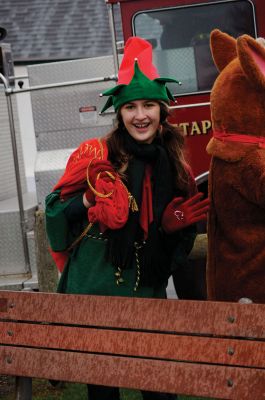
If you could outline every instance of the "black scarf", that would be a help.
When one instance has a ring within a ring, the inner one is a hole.
[[[160,283],[168,278],[169,274],[171,253],[167,245],[166,235],[159,230],[163,211],[174,195],[173,174],[168,155],[159,138],[155,139],[153,143],[149,144],[138,144],[129,134],[124,132],[126,152],[133,156],[129,163],[127,172],[128,176],[127,186],[129,191],[135,199],[139,208],[141,208],[143,184],[146,163],[150,163],[153,167],[152,188],[152,197],[154,221],[150,224],[148,232],[148,237],[145,244],[139,251],[141,272],[140,281],[142,285],[153,286]],[[123,269],[132,268],[132,262],[135,256],[135,242],[143,242],[143,233],[139,223],[140,212],[133,212],[130,210],[128,220],[124,227],[118,230],[108,231],[107,259],[111,261],[115,267]]]

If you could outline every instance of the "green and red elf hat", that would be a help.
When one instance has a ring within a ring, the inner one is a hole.
[[[168,82],[174,82],[180,84],[180,82],[172,78],[160,78],[158,72],[152,61],[152,45],[147,41],[139,37],[130,37],[127,41],[125,46],[123,59],[122,60],[118,74],[118,81],[116,86],[102,93],[101,96],[110,96],[101,111],[101,114],[110,107],[114,107],[115,112],[123,105],[131,101],[144,99],[153,100],[160,100],[169,103],[170,100],[175,100],[173,96],[165,84]]]

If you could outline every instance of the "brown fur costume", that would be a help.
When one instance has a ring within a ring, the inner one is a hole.
[[[211,34],[211,49],[214,61],[220,73],[216,80],[211,93],[211,108],[214,136],[210,141],[207,147],[207,151],[212,157],[209,181],[209,193],[211,200],[211,206],[208,225],[208,255],[207,276],[208,298],[212,300],[237,301],[243,297],[251,298],[254,302],[265,303],[265,48],[254,39],[247,35],[240,36],[237,40],[218,30],[214,30]],[[215,132],[232,134],[228,140],[216,137]],[[237,138],[237,142],[232,141]]]

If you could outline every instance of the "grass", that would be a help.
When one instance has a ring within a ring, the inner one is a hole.
[[[87,400],[87,390],[86,385],[82,384],[67,383],[63,384],[63,387],[56,388],[51,385],[47,380],[33,379],[33,400]],[[8,381],[3,380],[0,389],[0,396],[1,400],[15,400],[15,396],[14,392],[15,386],[15,381],[13,377],[7,380]],[[138,390],[133,390],[121,389],[121,400],[142,400],[141,394]],[[177,400],[207,400],[207,399],[199,397],[179,396]]]

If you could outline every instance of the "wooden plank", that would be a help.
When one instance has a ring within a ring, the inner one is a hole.
[[[218,302],[148,299],[104,296],[74,295],[69,295],[46,293],[14,292],[0,291],[0,300],[3,305],[6,299],[8,301],[7,312],[3,306],[0,312],[0,319],[28,320],[70,324],[74,321],[78,325],[84,325],[108,327],[125,327],[131,329],[164,331],[190,333],[188,332],[219,335],[265,338],[265,304],[245,304]]]
[[[0,322],[0,343],[7,345],[19,345],[44,348],[111,354],[149,357],[153,358],[195,362],[201,362],[231,365],[256,367],[265,368],[265,341],[259,342],[248,340],[225,339],[213,337],[203,337],[155,333],[151,333],[98,329],[88,328],[45,325],[5,322]]]
[[[202,396],[209,396],[222,399],[244,399],[265,399],[265,369],[251,369],[188,363],[123,357],[115,357],[103,355],[97,355],[37,349],[17,348],[10,346],[2,346],[0,350],[0,374],[35,377],[73,382],[88,383],[129,388]]]
[[[6,313],[8,310],[8,299],[6,298],[0,298],[0,312],[2,313]]]

